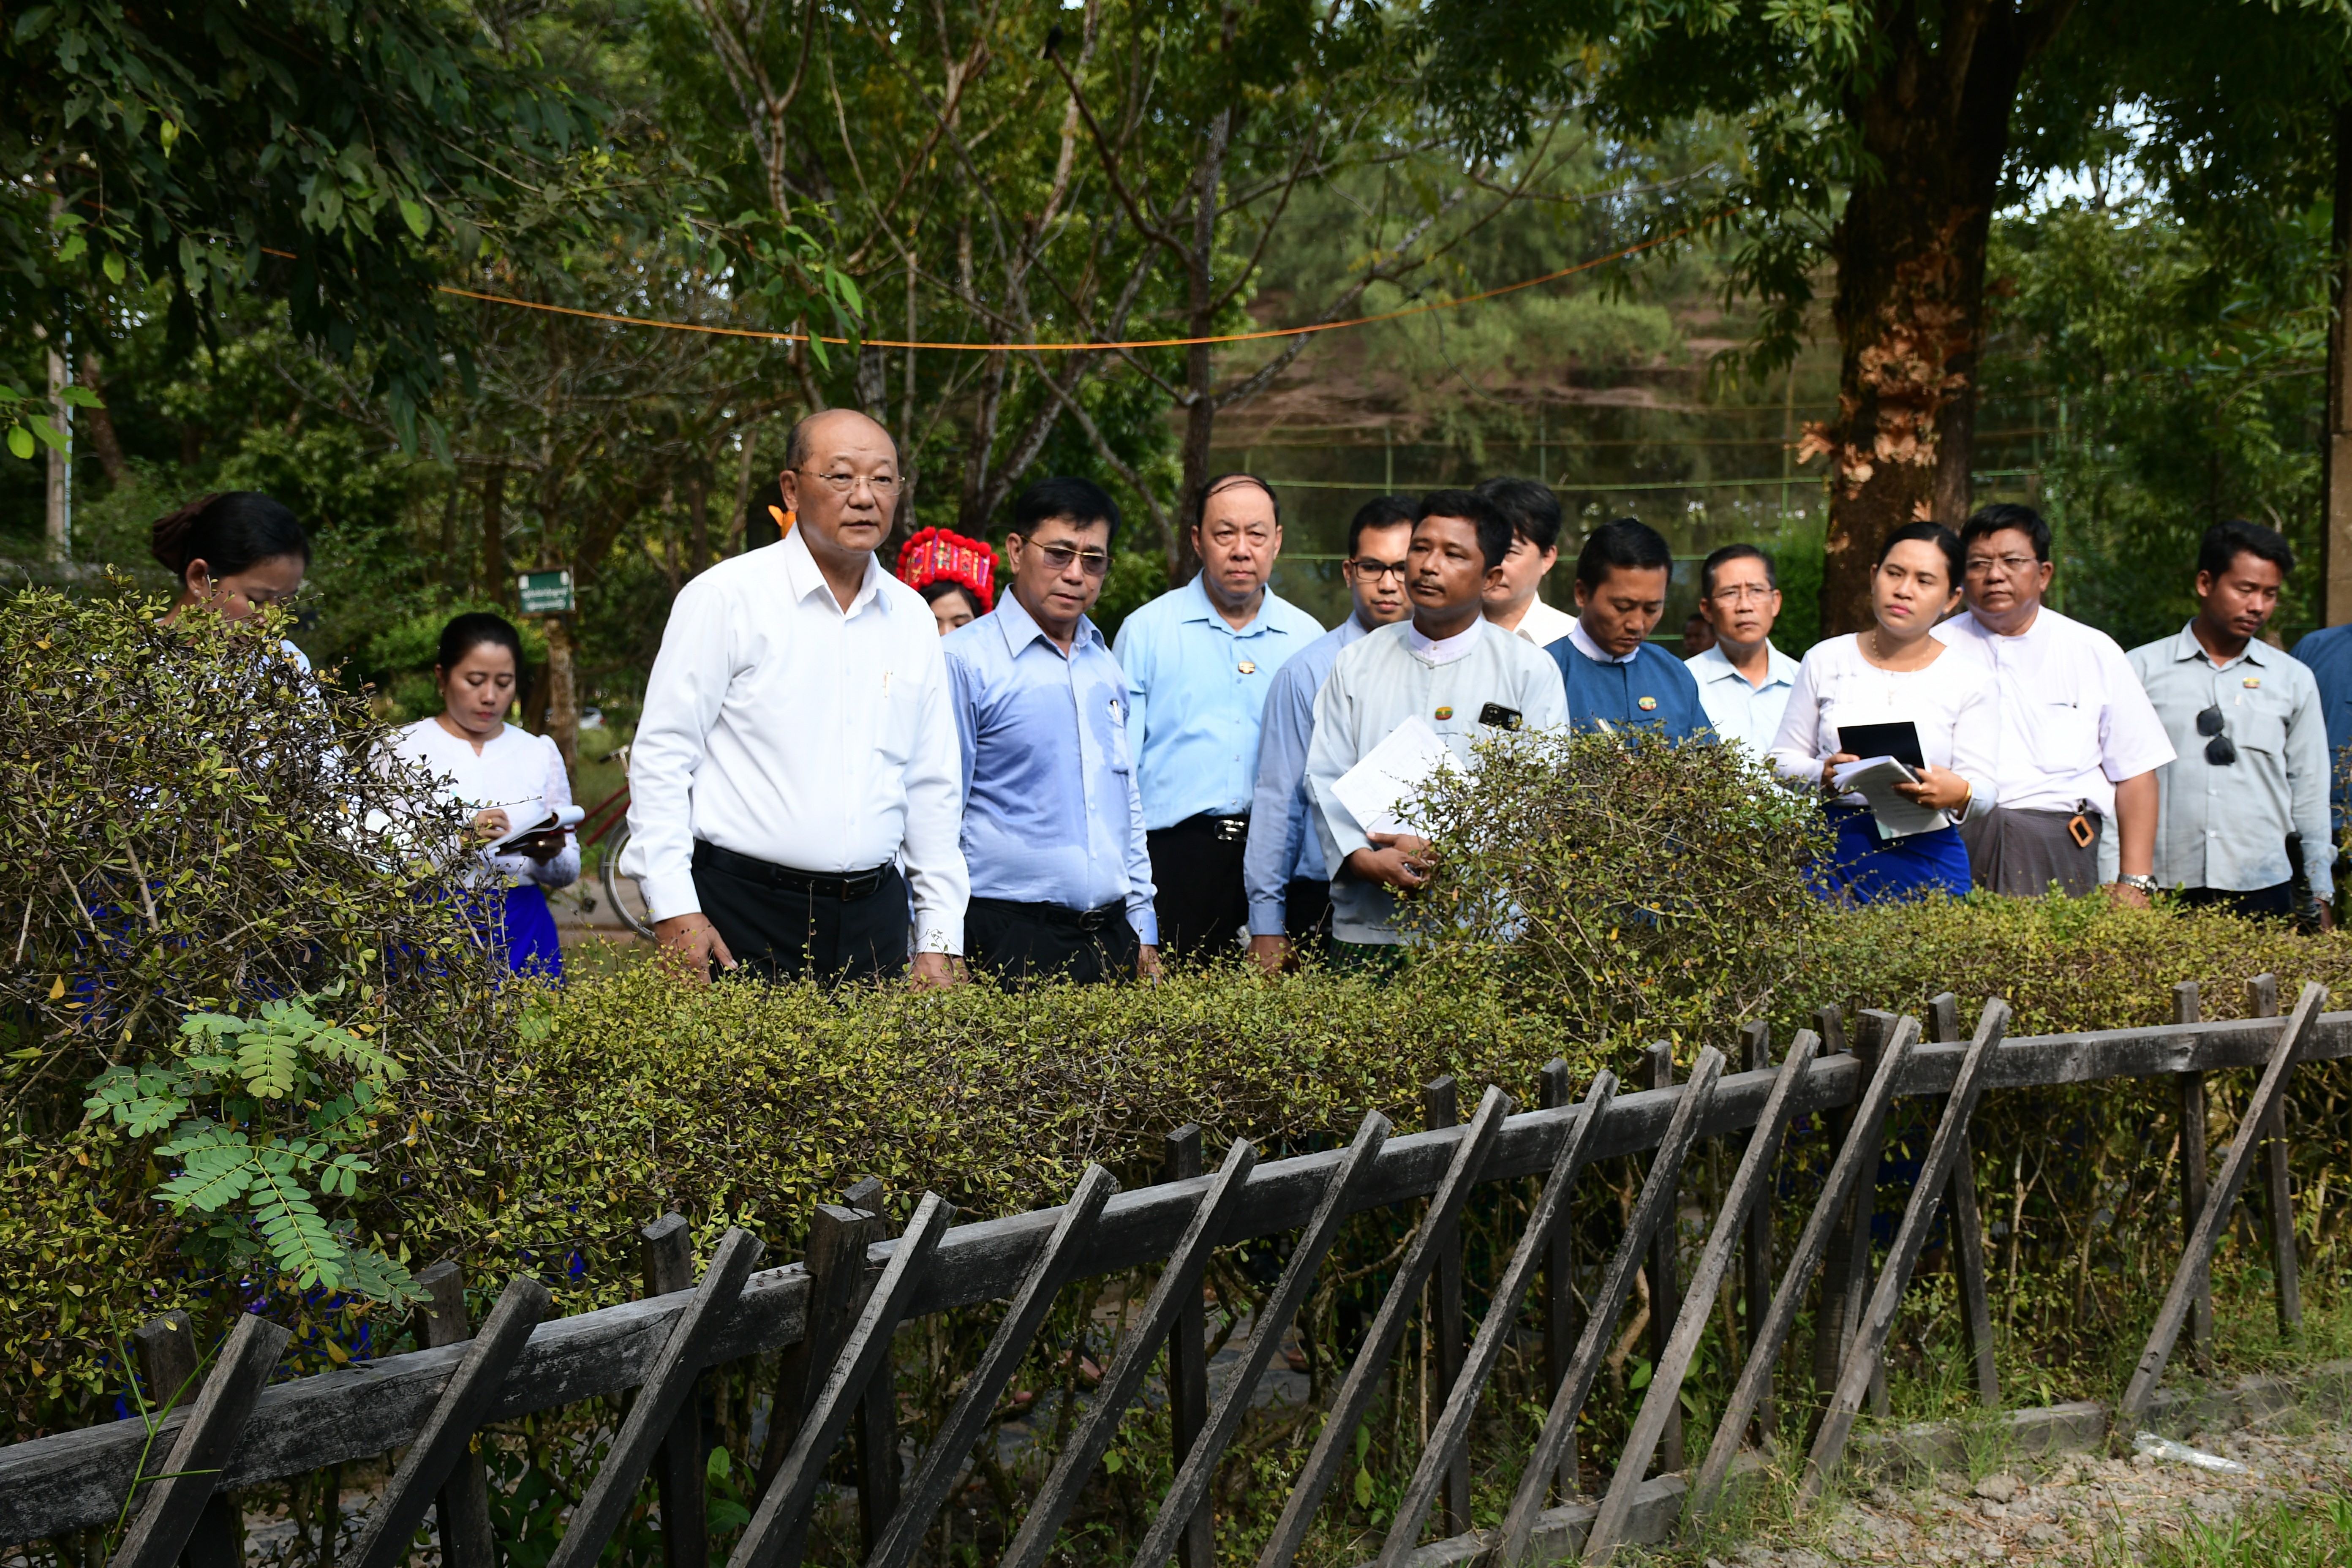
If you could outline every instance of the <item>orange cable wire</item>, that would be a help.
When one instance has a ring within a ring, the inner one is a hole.
[[[867,338],[855,341],[868,347],[974,353],[1119,351],[1237,342],[1307,335],[1391,321],[1433,310],[1475,303],[1583,272],[1673,241],[1717,221],[1718,214],[1604,255],[1538,277],[1457,299],[1432,301],[1391,311],[1336,321],[1218,335],[1117,342],[1002,343],[943,342]],[[622,325],[782,342],[812,342],[847,347],[852,339],[639,318],[535,301],[439,284],[436,291],[456,297]],[[294,260],[292,254],[262,247],[264,254]]]

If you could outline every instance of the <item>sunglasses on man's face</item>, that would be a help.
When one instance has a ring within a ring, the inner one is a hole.
[[[2199,735],[2210,737],[2204,754],[2209,763],[2217,766],[2232,765],[2239,756],[2233,742],[2224,732],[2224,716],[2221,705],[2217,702],[2196,715],[2196,726]]]

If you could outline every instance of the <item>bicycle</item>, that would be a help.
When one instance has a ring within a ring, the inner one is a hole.
[[[615,751],[625,778],[621,787],[586,813],[577,831],[583,849],[600,844],[606,847],[599,869],[599,881],[607,902],[635,933],[649,941],[655,937],[654,926],[645,912],[644,892],[634,878],[625,878],[616,868],[630,838],[626,819],[631,796],[626,779],[629,748],[625,745]],[[621,897],[621,886],[625,881],[635,896],[634,901]]]

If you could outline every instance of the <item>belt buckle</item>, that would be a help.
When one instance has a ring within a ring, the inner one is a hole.
[[[882,868],[877,868],[867,872],[841,878],[839,900],[845,902],[869,896],[878,889],[882,875]]]
[[[1217,819],[1217,831],[1215,836],[1218,841],[1228,842],[1246,839],[1246,819],[1240,817],[1222,817]]]
[[[1077,926],[1081,932],[1091,933],[1103,928],[1108,922],[1108,917],[1102,909],[1090,909],[1078,912]]]

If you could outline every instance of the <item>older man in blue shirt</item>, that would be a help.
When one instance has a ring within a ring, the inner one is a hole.
[[[1191,538],[1203,568],[1192,581],[1135,611],[1122,625],[1115,647],[1129,684],[1129,739],[1134,745],[1163,942],[1170,951],[1211,955],[1233,951],[1248,915],[1243,866],[1256,769],[1261,720],[1271,682],[1286,661],[1324,632],[1320,624],[1266,586],[1283,542],[1278,510],[1271,487],[1250,474],[1220,475],[1203,486]]]
[[[965,955],[971,965],[1016,982],[1059,974],[1087,984],[1158,968],[1154,892],[1132,753],[1126,677],[1087,615],[1102,590],[1118,519],[1116,505],[1100,489],[1083,479],[1056,478],[1032,484],[1014,501],[1006,590],[993,611],[949,635],[943,642],[961,744],[964,811],[961,840],[973,879],[965,925]]]
[[[1318,947],[1328,941],[1332,900],[1305,776],[1317,698],[1341,651],[1376,627],[1403,620],[1412,613],[1404,581],[1416,508],[1412,498],[1383,495],[1361,507],[1351,521],[1342,574],[1351,591],[1352,612],[1347,620],[1293,657],[1274,679],[1262,718],[1256,790],[1245,846],[1244,869],[1251,957],[1270,972],[1279,972],[1295,947]]]

